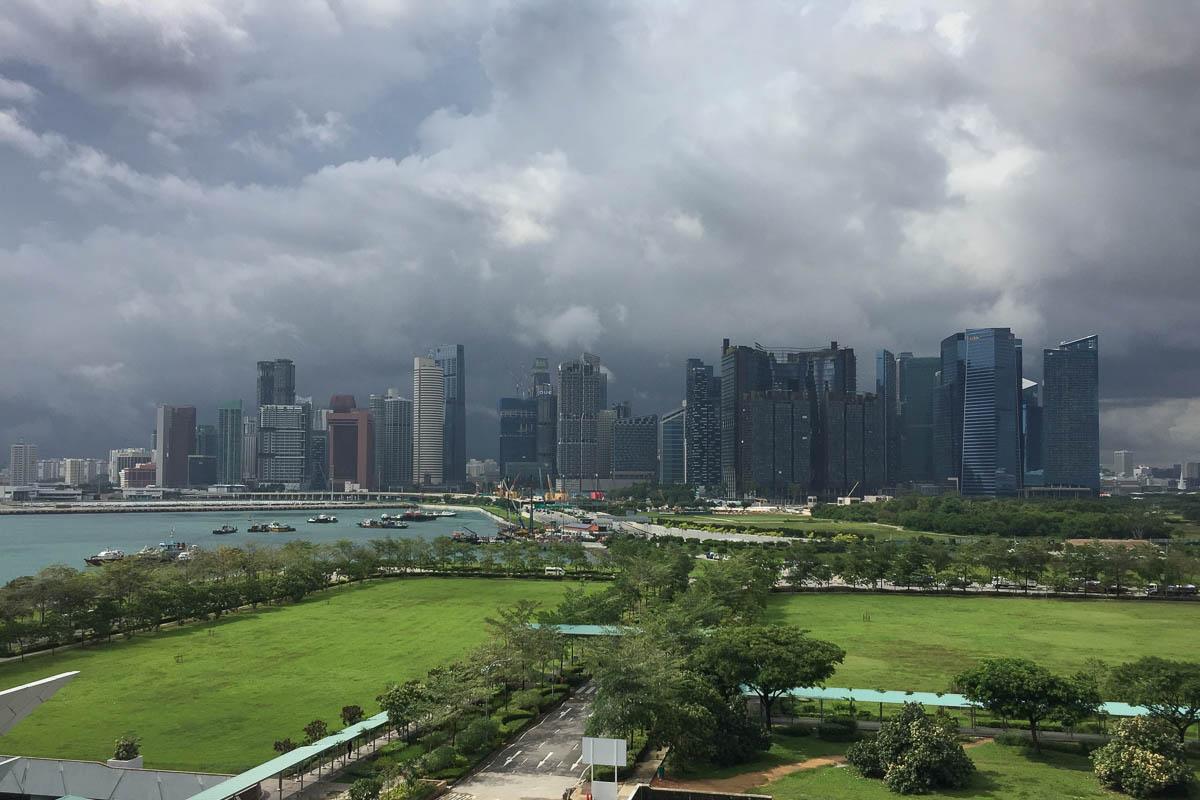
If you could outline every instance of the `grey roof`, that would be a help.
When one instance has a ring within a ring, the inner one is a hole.
[[[9,689],[0,691],[0,736],[4,735],[42,703],[78,674],[77,670],[64,673]]]
[[[196,773],[115,768],[96,762],[17,757],[0,762],[0,793],[54,797],[74,796],[91,800],[183,800],[227,780],[227,776]]]
[[[569,636],[617,636],[624,635],[625,630],[618,626],[608,625],[553,625],[552,627],[559,633]],[[538,628],[542,626],[537,623],[531,623],[529,627]]]

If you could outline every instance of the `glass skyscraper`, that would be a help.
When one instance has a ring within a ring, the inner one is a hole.
[[[243,407],[241,399],[220,405],[218,412],[217,439],[217,482],[224,484],[239,484],[242,480],[243,420]]]
[[[659,443],[659,465],[660,469],[659,482],[665,485],[682,484],[686,482],[685,446],[686,432],[686,408],[681,407],[666,413],[661,417]]]
[[[704,364],[700,359],[688,359],[685,371],[684,439],[685,449],[684,462],[686,474],[684,481],[694,486],[715,487],[721,483],[721,377],[714,377],[712,366]]]
[[[443,463],[441,484],[458,485],[465,481],[466,454],[465,387],[465,371],[464,346],[459,343],[434,347],[433,360],[442,370],[444,383],[443,397],[444,406],[442,459]]]
[[[898,381],[900,445],[899,466],[900,480],[908,482],[929,482],[935,480],[934,457],[934,423],[933,396],[937,383],[941,360],[937,357],[915,357],[910,353],[900,353],[897,369]]]
[[[1017,495],[1022,488],[1024,468],[1021,437],[1021,384],[1020,342],[1008,328],[968,329],[965,333],[966,352],[963,408],[961,492],[965,495],[1000,497]]]
[[[1057,348],[1044,350],[1042,429],[1044,452],[1042,463],[1045,485],[1050,486],[1078,486],[1090,488],[1094,494],[1099,494],[1099,427],[1098,336],[1092,336],[1063,343]]]

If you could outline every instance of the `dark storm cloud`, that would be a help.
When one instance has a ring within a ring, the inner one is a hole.
[[[4,281],[0,438],[37,437],[45,454],[75,454],[146,442],[156,402],[195,402],[210,421],[220,400],[253,396],[253,361],[279,355],[297,360],[298,390],[322,400],[334,392],[410,391],[412,357],[443,341],[467,345],[472,454],[494,454],[496,397],[512,392],[535,354],[558,360],[590,348],[613,370],[611,398],[633,398],[637,412],[661,412],[679,405],[685,358],[715,359],[721,339],[814,347],[833,339],[858,349],[861,387],[873,385],[873,348],[933,353],[942,337],[967,326],[1010,325],[1025,339],[1029,372],[1040,373],[1040,347],[1091,333],[1101,334],[1104,447],[1127,447],[1160,462],[1200,456],[1195,261],[1200,190],[1198,9],[1186,3],[1073,6],[962,3],[813,5],[681,3],[477,4],[137,2],[63,4],[18,0],[0,9],[0,175],[10,187],[0,228],[0,276]]]

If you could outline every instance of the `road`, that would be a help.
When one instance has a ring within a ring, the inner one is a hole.
[[[575,788],[587,768],[582,762],[582,741],[596,687],[588,683],[576,692],[574,696],[527,730],[501,751],[477,773],[452,788],[451,800],[520,800],[524,798],[544,798],[548,800],[560,800],[565,790]]]

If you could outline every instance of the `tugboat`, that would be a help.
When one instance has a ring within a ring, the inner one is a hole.
[[[93,566],[100,566],[112,562],[123,560],[126,554],[123,551],[115,549],[106,549],[91,557],[86,557],[84,560],[86,564]]]
[[[464,525],[465,531],[456,531],[451,534],[452,539],[456,541],[462,541],[470,543],[479,543],[480,541],[478,534],[468,527]]]
[[[322,514],[316,515],[318,516],[308,518],[307,522],[310,524],[322,524],[335,523],[338,521],[336,516]]]
[[[382,522],[377,520],[368,518],[357,523],[358,528],[369,528],[367,529],[383,528],[384,526]]]
[[[292,532],[296,530],[296,528],[287,524],[273,521],[266,526],[266,530],[269,532]]]
[[[215,535],[224,535],[238,532],[238,527],[226,524],[211,532]]]
[[[253,533],[263,533],[268,532],[268,525],[259,523],[255,523],[248,527],[248,532]]]
[[[434,515],[421,510],[411,510],[404,512],[401,518],[407,522],[412,522],[429,521],[435,519]]]

